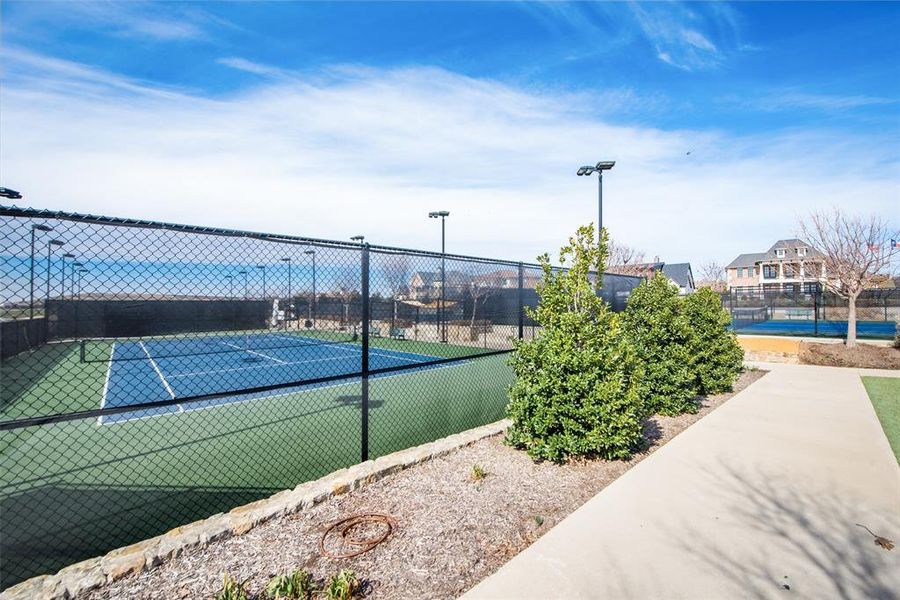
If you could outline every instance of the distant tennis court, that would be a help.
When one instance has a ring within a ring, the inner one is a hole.
[[[205,408],[285,393],[284,389],[252,393],[232,393],[251,388],[273,386],[359,373],[362,363],[362,346],[351,339],[331,340],[288,332],[218,334],[186,338],[166,338],[125,341],[87,340],[82,343],[82,358],[86,362],[103,353],[109,356],[101,407],[121,407],[212,394],[231,394],[221,398],[142,410],[140,417]],[[369,348],[369,369],[375,370],[423,363],[423,369],[435,366],[424,365],[441,357],[381,348]],[[133,414],[123,413],[104,416],[101,422],[116,422],[135,418]]]
[[[781,319],[755,320],[735,318],[733,326],[734,330],[739,333],[782,335],[840,337],[847,336],[848,321],[830,320],[819,320],[817,324],[813,319]],[[896,323],[888,321],[857,321],[857,335],[862,337],[883,338],[892,338],[896,331]]]

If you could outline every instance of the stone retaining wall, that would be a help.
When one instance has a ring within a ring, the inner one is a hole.
[[[187,551],[203,547],[213,542],[244,534],[255,527],[272,519],[297,512],[316,505],[334,496],[354,490],[415,465],[444,455],[506,430],[511,422],[503,420],[349,467],[258,501],[174,529],[162,535],[112,551],[103,556],[76,563],[54,574],[31,578],[0,593],[0,600],[63,600],[76,598],[104,585],[152,568]]]

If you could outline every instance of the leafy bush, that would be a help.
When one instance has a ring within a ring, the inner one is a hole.
[[[269,582],[266,588],[266,593],[270,598],[290,600],[307,600],[316,591],[317,587],[310,573],[302,569],[296,570],[289,574],[282,574],[275,577]]]
[[[239,582],[228,575],[224,573],[223,578],[223,584],[221,590],[214,596],[214,600],[247,600],[248,598],[247,592],[245,586],[247,582]]]
[[[900,316],[898,316],[896,320],[896,328],[895,337],[893,343],[894,348],[900,349]]]
[[[678,288],[660,273],[633,290],[623,314],[623,329],[643,365],[644,375],[641,384],[641,396],[648,414],[674,415],[698,410],[696,399],[697,389],[688,345],[691,338],[690,328],[683,310],[683,302],[678,293]]]
[[[574,455],[596,455],[608,458],[626,458],[641,439],[643,410],[639,390],[641,370],[636,356],[620,329],[619,320],[596,294],[587,275],[592,268],[601,274],[607,257],[607,239],[605,229],[598,245],[591,226],[581,227],[560,252],[560,263],[567,271],[554,271],[546,254],[538,258],[544,275],[537,289],[540,304],[528,314],[542,326],[542,333],[533,340],[517,342],[511,362],[517,379],[510,389],[508,413],[513,422],[507,433],[507,443],[526,450],[533,458],[561,462]]]
[[[690,328],[690,337],[688,347],[695,386],[700,394],[714,394],[730,390],[742,367],[744,353],[733,331],[729,329],[730,317],[727,311],[722,307],[719,295],[706,287],[686,297],[684,301],[684,313]]]
[[[329,580],[325,590],[326,597],[331,600],[349,600],[358,594],[360,587],[360,583],[355,573],[350,570],[343,569],[336,575],[332,576]]]

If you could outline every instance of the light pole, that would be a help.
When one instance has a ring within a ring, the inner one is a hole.
[[[52,247],[55,246],[60,247],[64,245],[64,242],[58,239],[48,240],[47,249],[47,277],[46,286],[45,309],[45,318],[47,315],[47,303],[49,303],[51,282],[51,257]]]
[[[266,292],[266,265],[257,265],[255,269],[261,270],[262,274],[262,293],[264,301],[267,295]]]
[[[434,211],[429,213],[429,218],[441,218],[441,293],[439,315],[439,319],[441,331],[441,342],[447,343],[445,312],[445,220],[450,213],[448,211]]]
[[[84,264],[80,262],[74,262],[72,265],[72,270],[70,288],[70,296],[74,296],[75,290],[75,269],[84,267]]]
[[[288,309],[285,313],[285,322],[293,318],[292,285],[292,261],[291,257],[286,257],[281,259],[282,262],[286,262],[288,267],[287,299],[288,303]]]
[[[82,274],[90,272],[88,269],[79,269],[78,272],[77,296],[78,300],[80,300],[82,291]]]
[[[37,224],[31,226],[31,243],[30,266],[30,291],[29,314],[29,318],[33,320],[34,316],[35,272],[35,245],[36,231],[47,232],[52,231],[52,228],[46,225],[41,224]]]
[[[228,295],[229,299],[233,299],[233,275],[226,275],[225,277],[229,282],[229,293]]]
[[[615,165],[615,161],[601,161],[592,166],[582,166],[577,171],[577,176],[589,176],[596,172],[598,175],[598,241],[599,243],[602,227],[602,193],[603,171],[612,169]]]
[[[67,284],[67,264],[66,259],[75,259],[76,255],[72,253],[66,253],[62,255],[63,267],[62,287],[61,296],[64,300],[65,297]],[[74,280],[75,276],[74,274],[75,270],[73,265],[72,272],[72,283],[70,287],[71,292],[70,295],[74,294]]]
[[[244,275],[245,290],[244,299],[248,299],[248,273],[246,270],[238,271],[238,275]]]
[[[304,255],[311,255],[312,259],[312,297],[310,302],[308,302],[308,321],[310,321],[313,329],[316,327],[315,319],[316,311],[313,310],[313,306],[317,306],[316,279],[316,251],[312,249],[304,251]]]

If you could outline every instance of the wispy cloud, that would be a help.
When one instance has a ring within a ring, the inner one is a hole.
[[[773,112],[787,110],[815,110],[825,112],[837,112],[875,106],[897,104],[900,100],[886,97],[862,95],[835,95],[810,93],[792,89],[782,89],[773,91],[763,95],[746,97],[731,96],[724,98],[725,101],[735,103],[762,111]]]
[[[135,38],[164,42],[211,40],[211,30],[218,27],[231,27],[230,23],[195,7],[176,6],[171,3],[160,3],[137,0],[125,2],[106,0],[85,1],[58,2],[55,9],[48,10],[53,2],[25,3],[17,7],[16,18],[20,25],[28,25],[37,30],[49,24],[59,26],[62,22],[72,31],[86,31],[102,33],[118,37]]]
[[[336,66],[312,77],[294,73],[290,79],[262,79],[254,89],[217,100],[180,90],[162,90],[94,68],[22,52],[6,53],[7,76],[2,89],[0,162],[5,185],[25,191],[27,201],[37,206],[338,238],[363,232],[374,242],[433,248],[436,237],[425,216],[430,209],[450,209],[449,250],[527,260],[558,245],[577,225],[595,218],[594,187],[573,172],[580,164],[610,157],[619,163],[605,181],[605,220],[613,235],[668,260],[730,259],[733,254],[762,246],[792,230],[794,216],[815,206],[839,203],[860,211],[890,212],[895,205],[900,166],[883,151],[894,139],[799,131],[755,137],[736,137],[708,131],[665,131],[649,127],[615,125],[590,111],[590,104],[564,93],[542,92],[426,67],[393,69]],[[232,64],[266,71],[266,66],[231,59]],[[842,170],[827,168],[840,156]]]
[[[217,60],[216,63],[244,72],[249,73],[263,77],[278,79],[290,79],[295,77],[289,71],[279,68],[263,64],[238,57],[225,57]]]
[[[718,5],[703,8],[707,11],[701,14],[699,5],[689,6],[678,3],[657,3],[643,4],[633,3],[629,5],[642,33],[655,50],[657,58],[666,63],[685,71],[703,70],[717,67],[724,61],[738,34],[737,16],[729,8]],[[727,47],[721,47],[713,36],[720,38]]]

